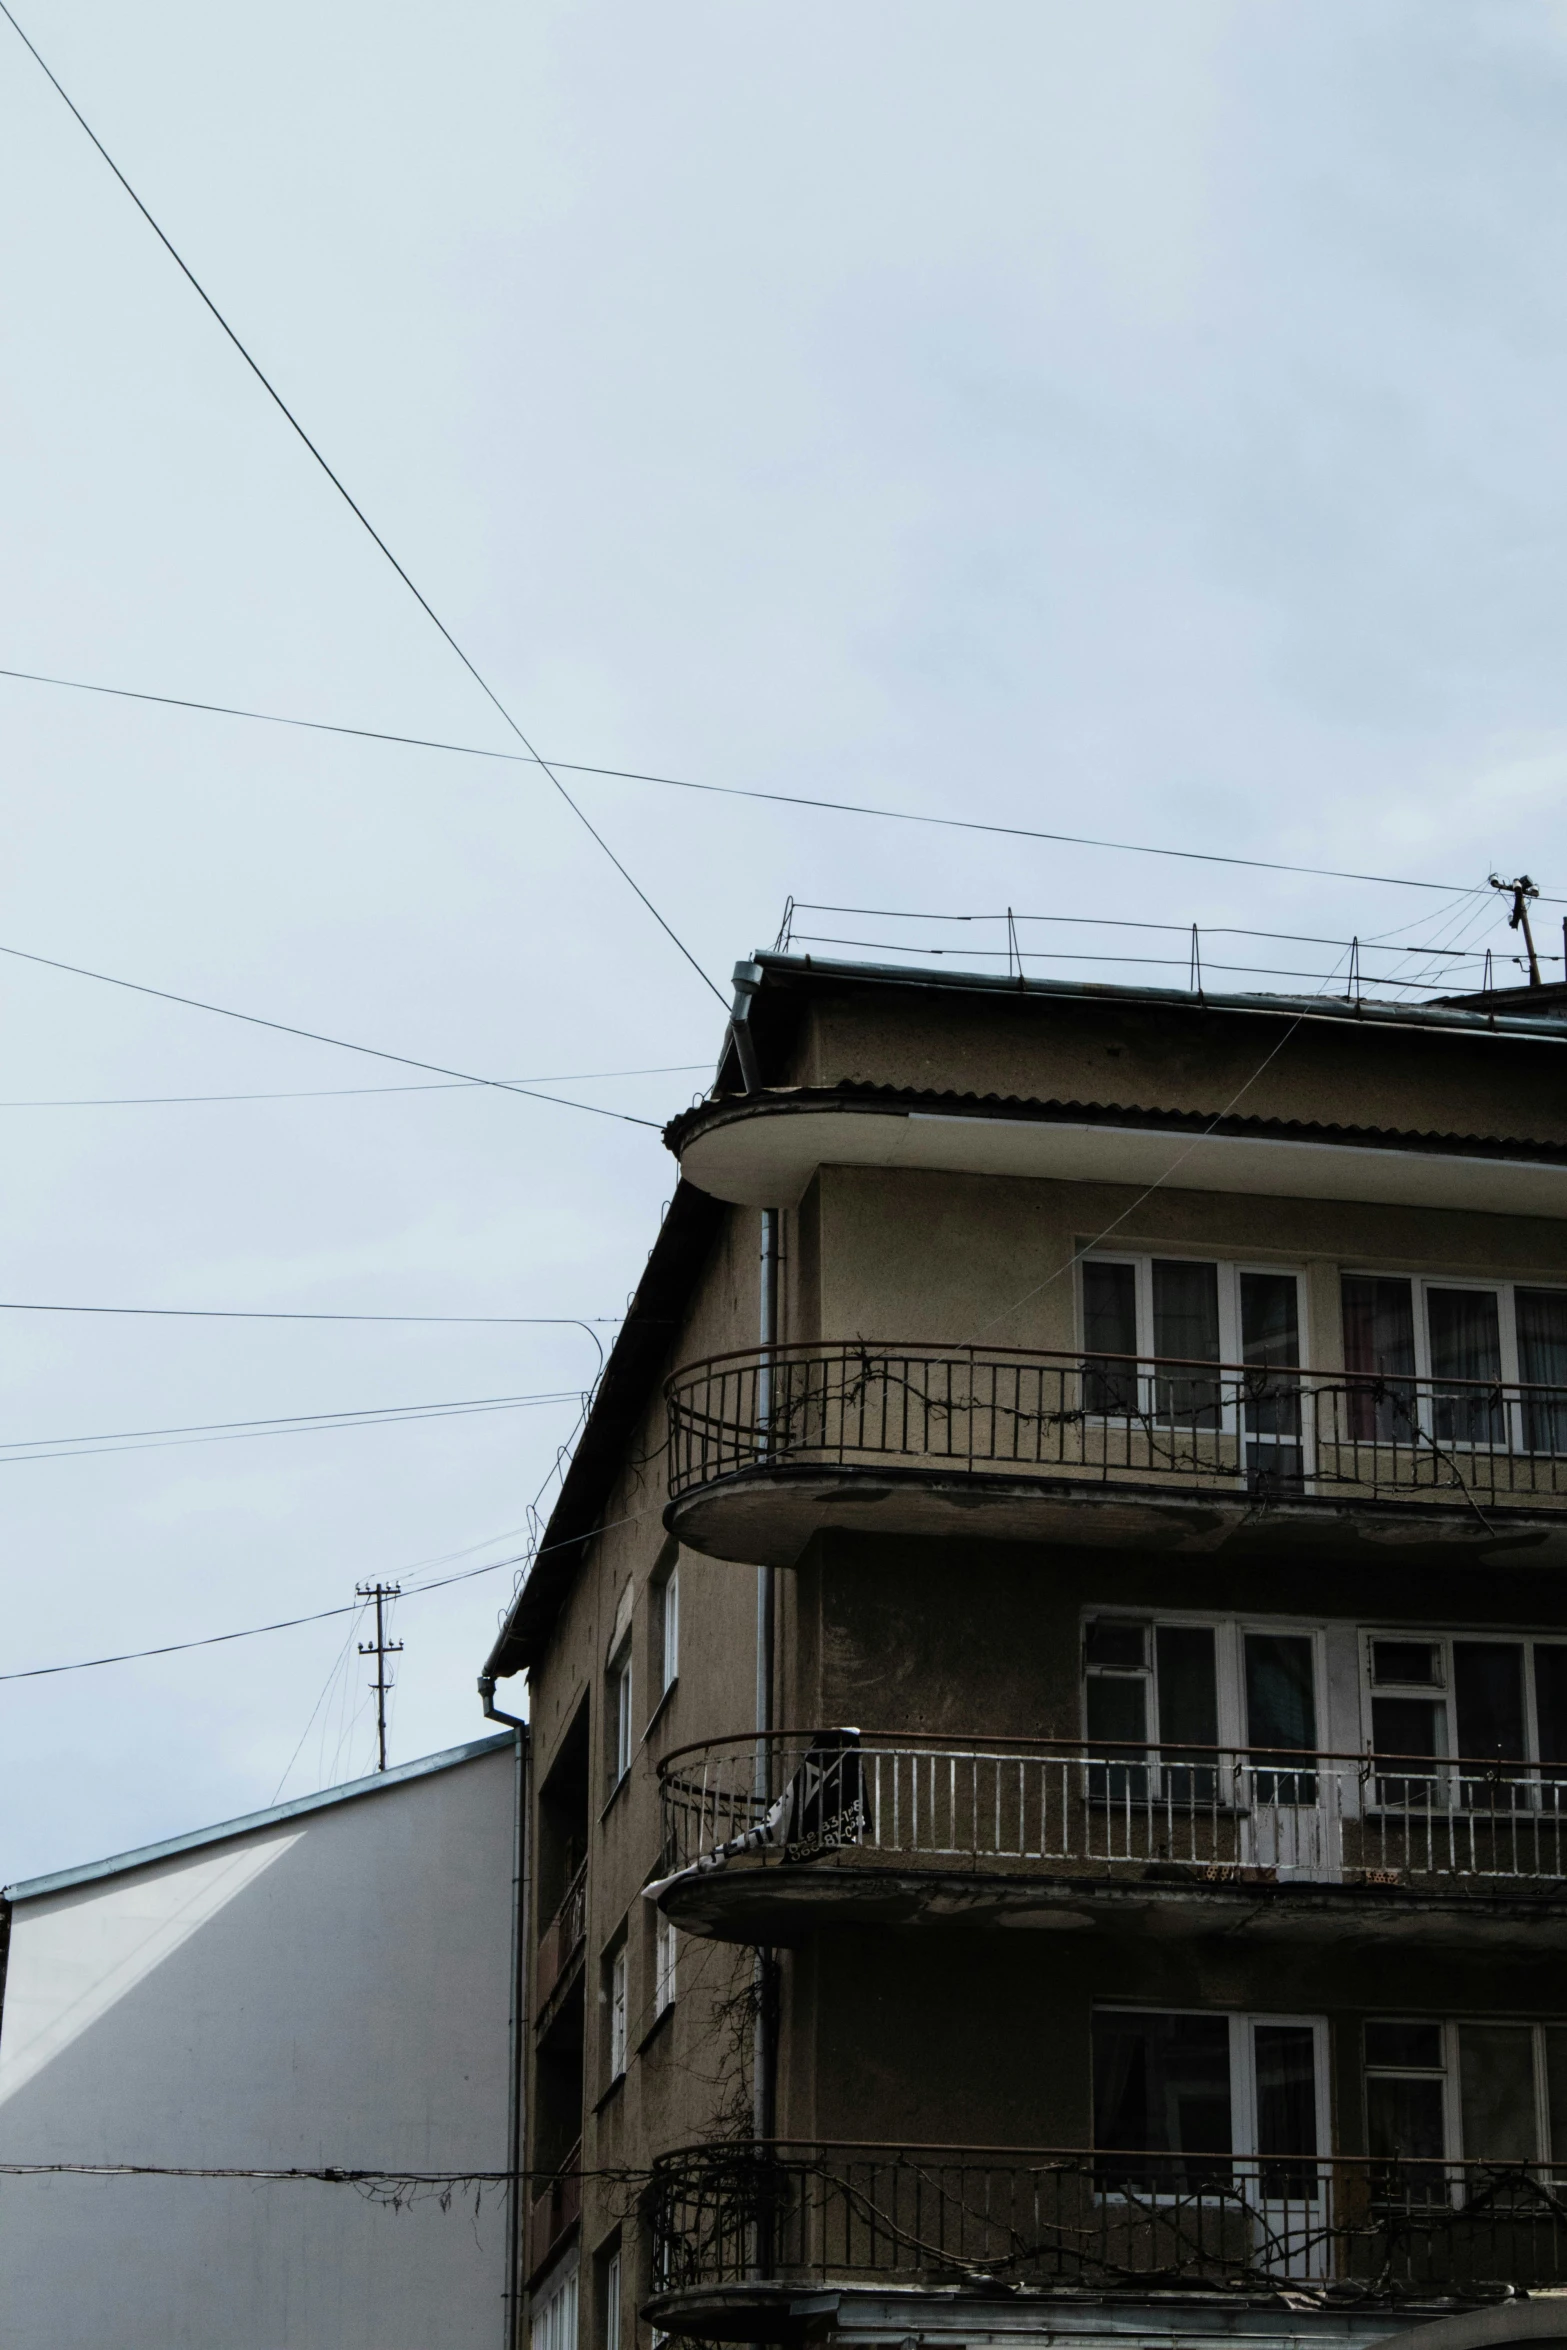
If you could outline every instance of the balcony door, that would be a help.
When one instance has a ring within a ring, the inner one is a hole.
[[[1336,1782],[1318,1767],[1319,1636],[1313,1632],[1240,1627],[1240,1694],[1245,1720],[1244,1751],[1237,1800],[1241,1818],[1243,1858],[1252,1865],[1271,1868],[1283,1879],[1332,1880],[1342,1875],[1340,1824],[1332,1798]]]
[[[1241,2203],[1251,2215],[1252,2257],[1272,2277],[1306,2279],[1326,2274],[1329,2216],[1329,2133],[1325,2020],[1314,2017],[1102,2009],[1093,2018],[1094,2123],[1098,2190],[1171,2203]],[[1207,2243],[1213,2229],[1198,2222],[1197,2236]]]

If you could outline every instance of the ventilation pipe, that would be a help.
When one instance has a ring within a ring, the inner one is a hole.
[[[770,1564],[757,1568],[756,1619],[756,1737],[754,1789],[759,1817],[765,1815],[773,1799],[772,1750],[776,1591],[776,1570]],[[759,1458],[765,1461],[770,1454],[774,1406],[774,1351],[778,1342],[779,1316],[780,1210],[761,1210],[759,1329],[760,1361],[757,1374],[756,1416]],[[753,2052],[753,2136],[761,2142],[774,2136],[776,2055],[774,2006],[776,1967],[770,1950],[758,1949],[755,1973],[756,2009]],[[746,966],[737,966],[736,981]]]

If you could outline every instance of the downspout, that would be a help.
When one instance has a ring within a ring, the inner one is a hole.
[[[523,2350],[521,2287],[523,2268],[525,2063],[527,2040],[525,2005],[530,1881],[528,1869],[528,1733],[525,1721],[494,1706],[495,1676],[485,1674],[478,1681],[485,1718],[514,1729],[514,1804],[508,2036],[507,2170],[505,2242],[506,2281],[503,2299],[503,2350]]]

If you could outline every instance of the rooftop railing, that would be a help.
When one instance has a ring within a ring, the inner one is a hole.
[[[1567,2207],[1550,2164],[1336,2157],[1286,2149],[1261,2154],[1058,2151],[824,2143],[742,2142],[686,2148],[656,2163],[649,2191],[656,2294],[772,2278],[784,2283],[1000,2284],[1040,2288],[1274,2290],[1281,2286],[1332,2300],[1496,2299],[1508,2290],[1567,2283]]]
[[[1539,1884],[1567,1880],[1567,1768],[1481,1760],[1072,1741],[988,1741],[820,1730],[739,1736],[676,1750],[659,1765],[665,1870],[712,1867],[747,1856],[762,1865],[799,1866],[836,1857],[862,1866],[955,1868],[1107,1878],[1172,1876],[1198,1882],[1262,1879],[1435,1887],[1498,1880]],[[759,1743],[769,1795],[757,1793]]]
[[[1269,1498],[1417,1499],[1485,1509],[1509,1503],[1567,1507],[1567,1389],[1507,1381],[1404,1377],[1121,1355],[905,1345],[858,1340],[732,1353],[682,1368],[669,1381],[672,1496],[680,1498],[739,1471],[794,1466],[849,1468],[895,1462],[947,1473],[1047,1475],[1094,1483]]]

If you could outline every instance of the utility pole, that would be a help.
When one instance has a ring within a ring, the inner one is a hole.
[[[1529,985],[1534,988],[1543,984],[1528,914],[1528,903],[1539,896],[1538,888],[1526,874],[1511,880],[1503,880],[1493,874],[1489,877],[1492,888],[1513,898],[1513,906],[1509,918],[1509,928],[1522,930],[1528,961]]]
[[[358,1643],[358,1652],[363,1656],[375,1656],[377,1663],[377,1677],[371,1685],[377,1696],[378,1773],[387,1770],[387,1720],[386,1701],[391,1685],[386,1678],[385,1661],[388,1656],[402,1652],[402,1641],[389,1641],[385,1634],[385,1608],[400,1595],[400,1586],[377,1583],[356,1585],[356,1595],[374,1601],[376,1624],[375,1639]]]

